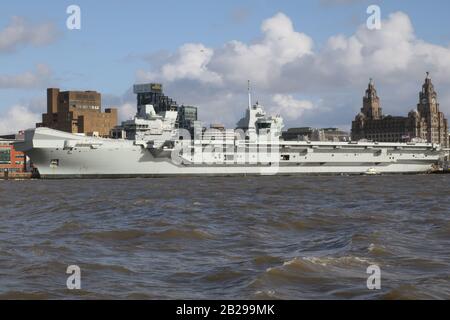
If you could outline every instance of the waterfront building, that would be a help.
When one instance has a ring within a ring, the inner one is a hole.
[[[282,135],[283,140],[288,141],[326,141],[341,142],[350,141],[350,137],[349,133],[344,131],[337,128],[323,128],[302,127],[298,128],[291,128],[283,132]]]
[[[301,127],[297,128],[290,128],[286,131],[282,132],[282,139],[286,141],[323,141],[325,138],[323,131],[310,127]]]
[[[436,91],[428,72],[427,76],[419,94],[419,101],[417,105],[417,109],[410,111],[407,117],[395,116],[387,116],[383,115],[379,96],[378,95],[373,80],[370,80],[366,93],[363,99],[363,106],[360,112],[352,123],[352,140],[358,140],[365,139],[382,142],[397,142],[424,141],[439,144],[443,147],[449,147],[448,127],[448,123],[443,113],[439,109],[439,104]]]
[[[191,106],[186,106],[182,105],[179,109],[178,114],[178,123],[180,128],[183,128],[192,131],[194,128],[194,123],[199,120],[198,119],[198,112],[197,107]]]
[[[178,105],[176,101],[167,96],[163,92],[163,85],[158,83],[149,83],[145,84],[138,84],[134,85],[133,90],[136,95],[137,93],[137,106],[152,105],[156,113],[160,113],[166,111],[178,111]]]
[[[350,141],[351,139],[350,133],[346,131],[341,130],[337,128],[324,128],[320,130],[322,130],[324,135],[325,141],[344,142]]]
[[[110,130],[117,125],[117,109],[113,108],[105,109],[105,113],[101,111],[101,94],[95,91],[61,91],[57,88],[49,88],[47,91],[47,113],[43,114],[42,119],[42,123],[37,124],[37,127],[46,127],[62,131],[73,133],[81,133],[89,135],[109,136]]]
[[[223,140],[227,140],[232,141],[236,138],[236,133],[234,129],[227,129],[224,124],[218,123],[212,123],[209,128],[203,128],[202,133],[202,138],[204,141]]]
[[[19,137],[15,135],[10,135],[6,136],[0,136],[0,175],[4,175],[5,172],[12,173],[22,173],[26,171],[26,157],[24,153],[16,150],[14,146],[14,143],[19,141]]]
[[[194,127],[194,122],[198,120],[198,111],[196,106],[179,106],[175,100],[165,95],[163,91],[163,85],[159,83],[146,83],[144,84],[138,84],[134,85],[133,90],[137,97],[137,105],[139,109],[141,106],[152,105],[154,110],[158,115],[166,111],[177,111],[178,113],[176,124],[179,128],[183,128],[192,132]]]

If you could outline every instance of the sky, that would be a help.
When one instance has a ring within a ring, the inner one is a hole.
[[[287,127],[305,126],[350,128],[352,120],[359,111],[369,78],[374,78],[385,114],[405,115],[418,104],[418,94],[425,77],[425,72],[429,71],[438,92],[441,111],[450,115],[450,2],[446,0],[415,1],[407,0],[366,1],[362,0],[271,1],[263,0],[236,1],[178,0],[155,1],[143,0],[115,1],[45,0],[36,2],[18,0],[0,3],[0,135],[35,126],[46,109],[46,87],[59,87],[63,90],[96,90],[102,93],[103,107],[118,107],[121,120],[133,117],[137,102],[131,90],[133,83],[163,82],[165,93],[181,104],[199,106],[199,117],[207,123],[220,122],[232,128],[246,110],[247,79],[251,81],[253,98],[265,107],[269,113],[282,114]],[[66,27],[67,7],[74,4],[81,8],[81,30],[70,30]],[[365,11],[372,3],[380,6],[382,23],[380,30],[369,30],[365,24],[370,15]]]

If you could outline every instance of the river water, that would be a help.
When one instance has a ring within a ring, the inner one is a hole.
[[[450,299],[450,175],[400,175],[387,176],[172,178],[109,180],[62,180],[0,181],[0,299],[226,299]],[[78,265],[81,271],[81,290],[69,290],[66,286],[68,265]],[[377,265],[381,271],[381,290],[367,289],[367,267]]]

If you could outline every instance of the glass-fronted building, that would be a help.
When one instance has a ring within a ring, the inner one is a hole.
[[[198,120],[198,111],[197,107],[191,106],[181,106],[179,109],[178,113],[178,117],[179,127],[182,128],[189,130],[193,130],[194,126],[194,122]]]
[[[135,84],[133,90],[135,94],[137,94],[137,106],[153,105],[155,112],[160,113],[166,111],[178,111],[177,123],[178,127],[193,131],[194,123],[198,118],[198,114],[197,107],[193,106],[178,106],[177,101],[163,94],[163,85],[158,83],[149,83],[145,84]]]
[[[178,110],[177,102],[167,96],[163,95],[163,88],[162,84],[154,83],[147,84],[142,84],[134,85],[134,93],[137,94],[137,106],[148,105],[153,105],[155,112],[158,113],[166,111],[174,111]]]

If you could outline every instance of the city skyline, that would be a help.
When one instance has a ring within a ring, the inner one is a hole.
[[[131,89],[135,82],[164,82],[167,94],[181,103],[199,106],[199,118],[208,122],[222,122],[232,127],[242,115],[242,108],[246,103],[246,81],[250,78],[254,97],[271,112],[283,114],[288,126],[340,127],[348,130],[354,116],[361,107],[361,99],[369,77],[375,79],[385,113],[394,115],[406,113],[415,108],[425,72],[430,71],[438,93],[442,111],[447,115],[450,111],[449,75],[450,69],[450,36],[446,19],[419,19],[429,11],[436,18],[447,10],[433,10],[437,6],[449,8],[446,1],[432,1],[433,6],[396,1],[374,1],[381,7],[382,29],[369,31],[365,25],[369,2],[365,1],[324,1],[286,2],[274,4],[266,1],[228,2],[206,11],[207,3],[201,1],[193,4],[167,4],[135,2],[126,7],[117,3],[92,4],[85,1],[78,1],[81,11],[81,30],[65,29],[67,2],[63,1],[49,10],[49,2],[27,5],[18,3],[5,5],[0,22],[0,59],[2,66],[0,73],[0,110],[3,114],[0,120],[0,134],[30,126],[46,109],[45,88],[56,86],[69,90],[97,90],[102,93],[105,107],[118,107],[121,121],[135,113],[135,99]],[[155,15],[151,12],[168,13]]]

